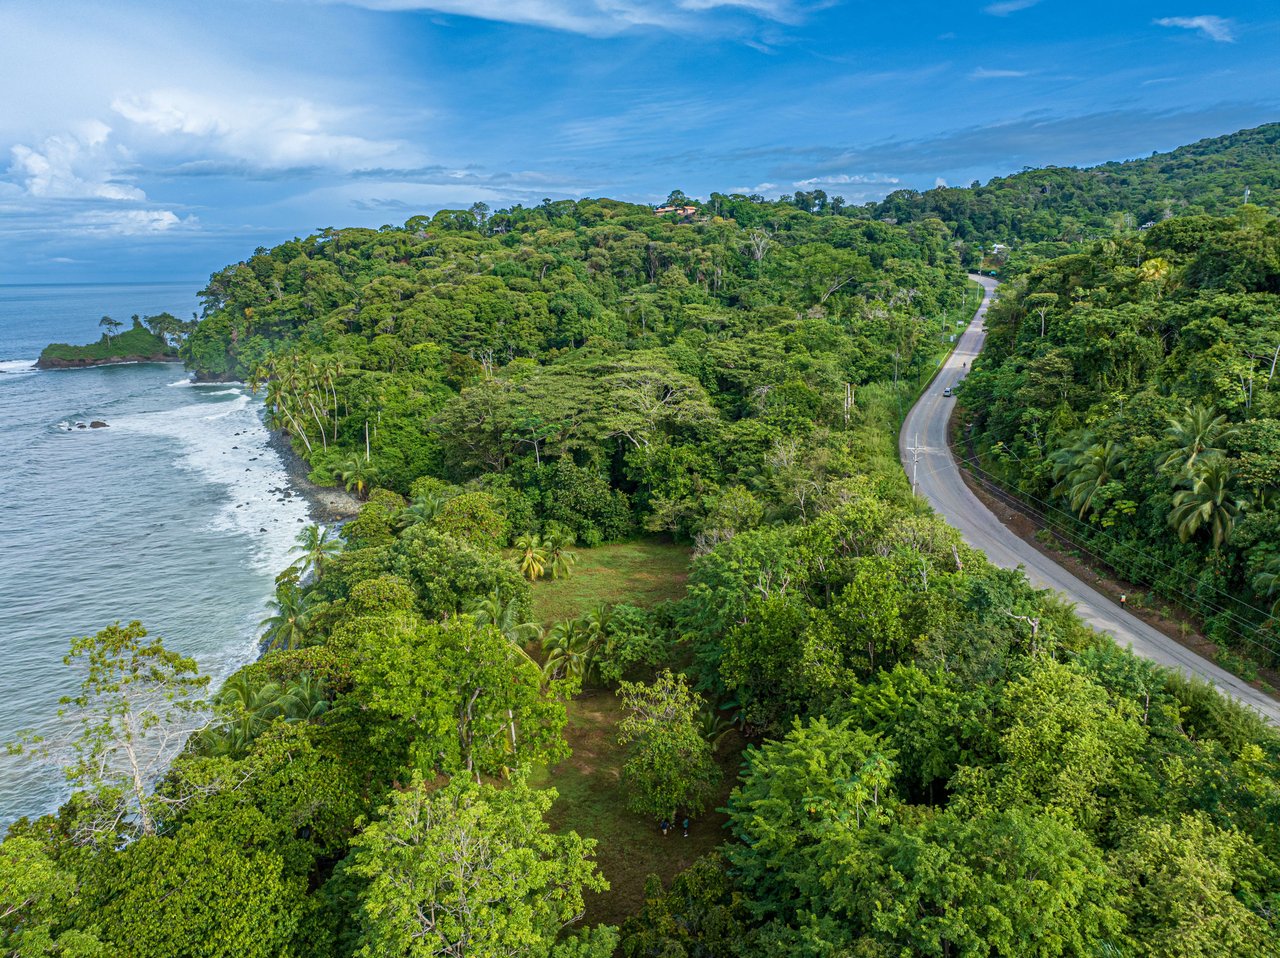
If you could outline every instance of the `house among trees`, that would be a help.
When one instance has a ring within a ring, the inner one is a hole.
[[[667,205],[655,209],[654,213],[659,216],[674,213],[682,220],[688,220],[693,218],[697,214],[698,210],[695,206],[689,205]]]

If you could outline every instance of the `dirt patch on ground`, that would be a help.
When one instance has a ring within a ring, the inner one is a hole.
[[[734,732],[722,739],[716,754],[723,778],[706,814],[691,822],[688,838],[679,827],[670,829],[664,837],[657,823],[626,808],[626,792],[621,781],[627,751],[617,744],[617,726],[623,716],[620,701],[611,690],[587,690],[570,703],[566,738],[573,751],[572,757],[549,770],[541,783],[555,788],[559,796],[547,819],[555,831],[570,830],[597,840],[596,861],[611,887],[607,893],[588,895],[585,924],[620,924],[643,905],[645,882],[653,874],[666,885],[680,872],[725,841],[727,816],[713,809],[724,808],[737,776],[745,741]]]

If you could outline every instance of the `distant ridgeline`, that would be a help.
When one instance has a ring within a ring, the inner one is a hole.
[[[1130,161],[1108,163],[1089,168],[1053,167],[1032,169],[965,188],[941,187],[922,192],[904,189],[890,194],[883,202],[865,207],[874,218],[904,224],[936,218],[944,222],[959,243],[967,265],[977,266],[982,252],[990,253],[993,243],[1012,246],[1009,265],[1024,272],[1026,257],[1041,258],[1073,251],[1084,241],[1143,228],[1174,216],[1201,214],[1227,215],[1250,203],[1274,210],[1280,202],[1280,124],[1269,124]]]
[[[105,316],[100,324],[105,330],[101,339],[97,342],[82,346],[63,344],[51,344],[43,350],[36,364],[40,369],[65,369],[134,362],[181,362],[176,346],[171,344],[171,339],[179,336],[184,323],[166,312],[143,320],[135,315],[131,328],[123,332],[114,332],[124,324]]]

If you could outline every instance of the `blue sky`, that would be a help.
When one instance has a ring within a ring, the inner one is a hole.
[[[1280,118],[1280,12],[1272,3],[1225,0],[933,0],[346,0],[170,0],[91,2],[0,0],[0,283],[199,278],[262,247],[324,227],[400,223],[414,214],[483,201],[494,207],[591,194],[655,203],[677,186],[692,195],[737,191],[777,194],[819,187],[857,204],[899,188],[959,184],[1049,163],[1082,165],[1140,155]]]

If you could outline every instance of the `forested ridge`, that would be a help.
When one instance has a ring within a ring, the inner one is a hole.
[[[1202,685],[1137,659],[1085,628],[1065,605],[984,560],[912,496],[895,454],[896,424],[975,305],[954,229],[934,217],[893,224],[866,215],[721,196],[671,214],[604,199],[492,212],[480,205],[377,230],[337,229],[282,244],[214,274],[204,293],[205,315],[181,347],[198,375],[249,380],[318,481],[342,483],[366,502],[343,530],[307,527],[264,627],[265,654],[212,693],[195,665],[132,622],[75,641],[68,659],[85,684],[66,704],[67,740],[22,745],[66,764],[76,796],[55,815],[15,824],[0,850],[0,942],[14,955],[239,956],[848,956],[1275,955],[1280,945],[1280,741],[1252,715]],[[1168,351],[1199,385],[1232,347],[1233,316],[1266,312],[1276,221],[1253,208],[1228,221],[1187,216],[1035,268],[992,310],[992,355],[965,385],[985,440],[1003,423],[1044,411],[1067,437],[1093,413],[1086,375],[1103,377],[1116,414]],[[635,548],[638,540],[690,556],[686,587],[673,598],[586,604],[549,622],[538,615],[606,550]],[[684,870],[650,878],[639,911],[610,925],[592,921],[594,901],[645,878],[599,865],[626,826],[661,844],[704,834],[727,787],[719,846]],[[1022,351],[1052,343],[1079,382],[1077,407],[1020,393]],[[602,820],[565,805],[556,784],[617,752],[619,801]],[[621,718],[589,751],[571,755],[584,697],[616,697]],[[1107,298],[1161,283],[1137,366],[1117,318],[1142,311]],[[1246,458],[1223,443],[1195,447],[1208,464]],[[1203,327],[1219,335],[1176,352],[1174,332]],[[1126,515],[1110,488],[1083,515]],[[1046,304],[1044,342],[1030,344],[1034,304]],[[1258,370],[1249,409],[1269,409]],[[1098,314],[1069,335],[1076,308]]]
[[[1280,124],[1270,124],[1210,139],[1144,158],[1084,168],[1050,166],[999,177],[966,188],[940,187],[925,191],[901,190],[866,208],[871,217],[905,224],[935,217],[948,226],[972,265],[977,265],[982,251],[997,243],[1011,246],[1014,264],[1024,268],[1029,261],[1076,250],[1082,243],[1173,217],[1202,214],[1224,216],[1249,203],[1274,209],[1280,201]]]

